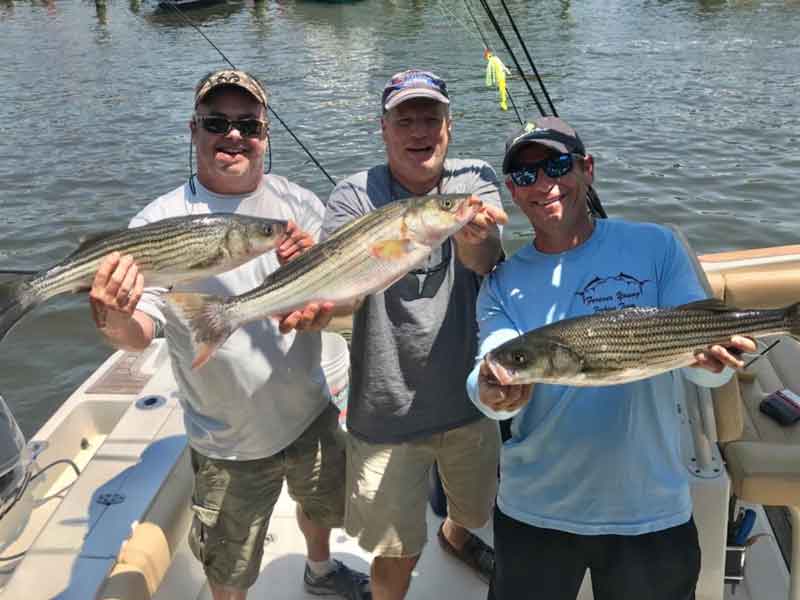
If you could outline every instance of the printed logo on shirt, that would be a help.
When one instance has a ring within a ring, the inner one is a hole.
[[[595,276],[581,291],[575,293],[592,312],[601,312],[626,308],[639,305],[637,301],[643,294],[644,286],[651,280],[640,280],[630,275],[621,272],[617,275],[606,277]]]

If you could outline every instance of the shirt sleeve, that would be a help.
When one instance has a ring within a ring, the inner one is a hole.
[[[320,241],[321,230],[323,219],[325,212],[325,207],[317,195],[309,190],[303,189],[299,196],[299,205],[300,214],[298,215],[297,222],[301,229],[308,233],[316,243]]]
[[[475,184],[475,189],[471,192],[479,197],[484,203],[492,205],[498,208],[503,208],[499,188],[499,183],[495,170],[487,163],[481,163],[477,176]],[[503,226],[498,224],[499,231],[502,237],[503,230]]]
[[[660,294],[660,307],[673,307],[707,298],[708,295],[699,280],[698,275],[685,246],[669,231],[667,249],[664,259],[662,280],[659,286]],[[681,371],[688,380],[702,387],[712,388],[722,386],[730,380],[734,373],[733,369],[727,367],[719,373],[713,373],[705,369],[690,367],[684,367]]]
[[[481,402],[479,397],[478,382],[478,375],[481,362],[486,353],[521,334],[509,317],[503,305],[498,292],[498,283],[494,273],[484,280],[478,298],[476,311],[479,328],[479,349],[475,364],[466,381],[467,392],[470,399],[483,414],[492,419],[501,420],[510,418],[517,414],[522,408],[513,411],[495,411]]]
[[[664,233],[667,237],[666,247],[661,264],[659,283],[659,306],[664,308],[673,307],[707,298],[708,295],[699,280],[693,264],[685,248],[671,231],[664,229]]]
[[[355,186],[351,183],[346,181],[336,185],[329,198],[326,208],[321,229],[321,240],[327,239],[333,232],[364,214],[359,201],[359,193]]]

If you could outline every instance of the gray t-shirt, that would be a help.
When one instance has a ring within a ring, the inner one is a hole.
[[[165,331],[174,374],[178,383],[187,435],[192,447],[205,456],[233,460],[254,460],[274,455],[292,443],[329,404],[328,388],[320,365],[321,339],[319,333],[309,332],[281,334],[274,319],[267,319],[248,323],[235,331],[202,369],[191,369],[194,351],[189,330],[160,298],[163,289],[147,288],[137,309],[166,324]],[[324,207],[313,193],[279,176],[267,175],[254,193],[238,196],[214,194],[196,181],[196,194],[186,184],[159,198],[143,209],[131,222],[132,227],[175,216],[227,212],[270,218],[291,219],[316,238],[319,233]],[[270,251],[224,274],[177,286],[175,290],[200,292],[226,296],[239,294],[257,287],[279,265],[275,252]]]
[[[458,262],[452,240],[448,240],[434,252],[426,263],[381,293],[369,295],[354,316],[351,350],[351,379],[347,413],[348,431],[365,440],[376,443],[399,443],[418,437],[451,429],[483,417],[466,395],[465,380],[473,365],[477,351],[476,300],[481,278]],[[330,196],[322,228],[323,239],[339,227],[392,201],[413,195],[392,178],[386,164],[354,175],[339,183]],[[429,193],[473,193],[492,205],[501,206],[496,174],[484,161],[452,159],[445,162],[442,183]]]

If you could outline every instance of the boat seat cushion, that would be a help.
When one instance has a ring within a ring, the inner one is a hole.
[[[763,339],[765,344],[780,339],[779,343],[764,356],[751,365],[747,370],[750,376],[741,378],[740,391],[745,410],[744,429],[741,438],[746,441],[759,441],[782,444],[800,444],[800,423],[787,426],[781,425],[760,411],[759,406],[762,400],[776,390],[789,389],[800,394],[800,344],[789,336],[772,336]]]
[[[740,390],[739,376],[735,374],[725,385],[710,390],[714,409],[718,442],[722,443],[740,439],[743,433],[745,419],[743,402]]]
[[[722,298],[727,304],[744,308],[768,308],[785,306],[797,301],[800,288],[800,273],[794,264],[787,265],[773,265],[768,268],[751,267],[739,269],[724,274],[714,273],[714,279],[722,278],[724,283],[722,287]]]
[[[800,344],[789,336],[773,336],[760,339],[762,346],[780,338],[780,343],[738,376],[738,386],[729,384],[712,392],[718,436],[732,481],[733,492],[743,500],[770,505],[800,506],[800,424],[782,426],[759,411],[760,402],[774,391],[787,388],[800,393]],[[800,299],[800,273],[794,260],[729,268],[724,272],[712,270],[720,256],[710,256],[706,261],[700,256],[700,261],[709,271],[707,279],[714,295],[732,306],[743,308],[773,308],[786,306]],[[739,257],[734,252],[724,258],[730,262],[746,259],[769,258],[746,252]]]
[[[776,443],[740,441],[726,445],[725,453],[728,469],[732,479],[733,493],[738,497],[748,502],[777,506],[800,506],[800,446]]]

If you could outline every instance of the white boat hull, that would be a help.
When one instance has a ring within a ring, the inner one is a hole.
[[[36,459],[39,467],[68,457],[82,470],[78,479],[67,464],[50,469],[34,491],[37,501],[21,537],[3,552],[4,556],[27,552],[0,573],[0,598],[121,599],[211,599],[201,567],[189,551],[186,539],[191,516],[189,509],[192,481],[181,409],[163,341],[156,342],[143,355],[116,352],[66,401],[30,442],[43,448]],[[696,520],[701,536],[703,568],[697,599],[718,600],[731,597],[730,586],[723,585],[726,515],[731,483],[719,455],[708,400],[687,395],[683,452],[691,475]],[[735,297],[754,300],[754,305],[785,304],[800,294],[800,246],[699,258],[712,283]],[[284,491],[273,515],[261,573],[251,597],[276,600],[308,598],[301,585],[305,547],[295,521],[293,503]],[[456,598],[460,600],[485,599],[486,587],[473,573],[441,552],[434,537],[439,520],[429,509],[428,522],[430,541],[414,574],[409,599]],[[748,554],[747,577],[734,596],[738,600],[766,600],[787,598],[788,571],[773,538],[755,544]],[[371,558],[340,530],[332,534],[333,555],[355,568],[368,571]],[[756,531],[771,532],[760,506]],[[579,598],[591,599],[588,577]],[[705,452],[703,468],[696,472],[697,457]],[[478,533],[491,543],[491,532],[488,527]],[[704,450],[702,435],[709,436]],[[771,283],[765,290],[762,279]]]

